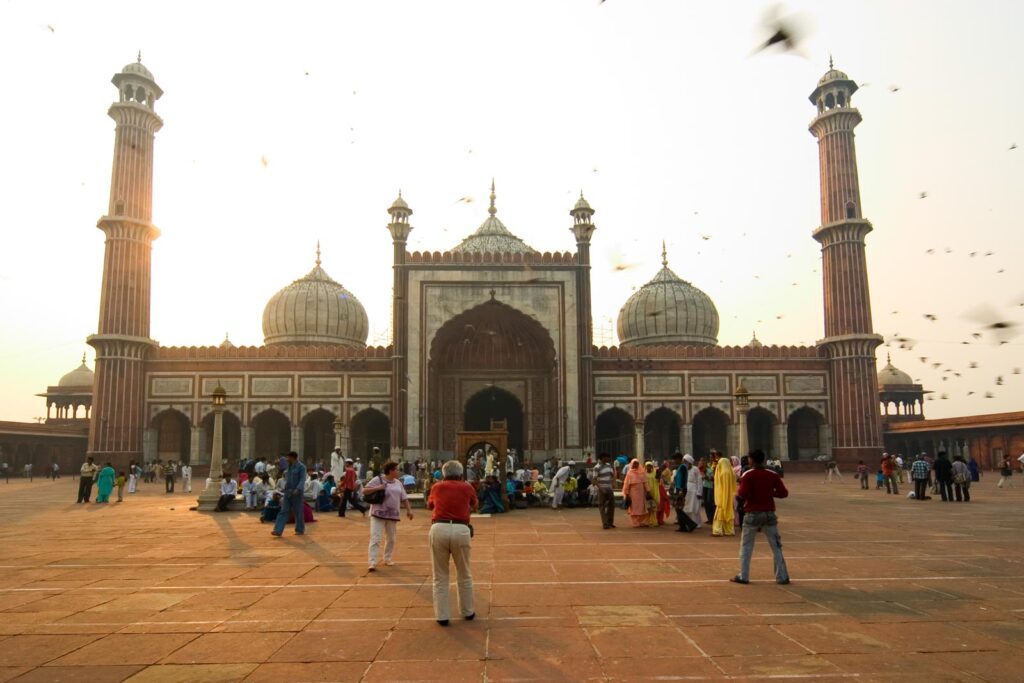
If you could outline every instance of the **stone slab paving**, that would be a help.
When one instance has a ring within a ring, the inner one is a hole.
[[[190,511],[194,498],[149,484],[122,504],[77,505],[75,480],[0,483],[0,681],[174,682],[257,681],[633,681],[805,679],[825,680],[1024,681],[1024,556],[1020,517],[1024,488],[997,490],[989,477],[975,487],[971,504],[920,502],[843,482],[825,485],[812,474],[787,477],[793,496],[780,504],[782,534],[793,583],[780,587],[771,580],[770,552],[759,539],[750,586],[728,583],[736,568],[738,538],[711,538],[706,527],[689,536],[671,528],[631,529],[619,510],[619,529],[602,531],[596,510],[530,510],[477,520],[473,552],[478,618],[442,629],[432,619],[426,512],[400,524],[397,565],[369,574],[366,568],[367,521],[324,514],[302,537],[272,538],[255,515],[239,512],[215,515]]]

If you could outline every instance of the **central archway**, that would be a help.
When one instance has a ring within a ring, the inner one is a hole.
[[[507,391],[496,387],[491,387],[475,394],[467,401],[464,412],[464,427],[466,431],[489,431],[491,427],[491,420],[507,420],[508,446],[519,453],[523,453],[524,437],[524,425],[522,404],[516,397]]]
[[[536,320],[516,309],[493,299],[453,317],[440,328],[430,344],[427,408],[425,415],[426,442],[431,449],[453,452],[456,447],[456,433],[462,430],[489,430],[491,418],[508,420],[510,446],[529,458],[536,452],[558,448],[561,424],[558,396],[558,368],[554,343],[547,330]]]

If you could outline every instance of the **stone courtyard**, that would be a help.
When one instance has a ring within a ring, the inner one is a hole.
[[[400,524],[397,564],[368,575],[366,568],[367,521],[357,515],[344,520],[324,513],[303,537],[272,538],[254,514],[189,512],[195,496],[165,495],[161,483],[145,485],[124,504],[76,506],[77,479],[0,483],[0,681],[449,681],[521,681],[771,679],[1020,681],[1024,635],[1024,551],[1015,512],[1024,500],[1024,488],[997,490],[993,475],[982,478],[969,505],[914,501],[844,482],[825,485],[817,475],[792,475],[786,479],[793,495],[780,505],[781,529],[793,584],[782,587],[770,580],[770,552],[760,538],[749,586],[732,585],[739,539],[711,538],[706,528],[687,536],[669,528],[632,530],[620,509],[617,530],[602,531],[596,510],[531,510],[477,520],[474,556],[478,619],[441,628],[432,619],[425,511]]]

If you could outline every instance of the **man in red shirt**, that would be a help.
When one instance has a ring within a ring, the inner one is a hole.
[[[469,516],[480,507],[474,487],[461,479],[465,468],[458,460],[450,460],[441,466],[443,480],[433,485],[428,495],[427,508],[433,512],[429,540],[432,564],[433,601],[436,620],[442,626],[449,626],[449,560],[454,561],[457,570],[458,602],[459,610],[464,620],[473,620],[475,616],[473,582],[470,564],[472,529]]]
[[[739,574],[730,579],[734,583],[749,584],[749,569],[756,533],[763,530],[774,557],[774,571],[777,584],[789,584],[790,580],[782,551],[781,540],[778,530],[774,499],[788,497],[788,492],[781,478],[773,471],[765,468],[766,455],[762,450],[755,450],[750,453],[750,461],[753,468],[742,475],[736,495],[744,500],[744,518],[742,530]]]
[[[357,476],[352,459],[346,459],[344,472],[340,486],[342,493],[339,504],[338,517],[345,517],[348,505],[350,503],[365,516],[367,508],[356,500],[356,492],[358,487]]]

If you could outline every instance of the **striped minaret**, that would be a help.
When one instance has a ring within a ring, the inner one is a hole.
[[[162,94],[151,73],[142,65],[140,60],[129,64],[111,80],[120,93],[118,99],[107,112],[116,124],[109,208],[96,224],[106,235],[98,331],[87,340],[95,350],[95,376],[88,451],[99,464],[109,461],[116,467],[125,467],[131,459],[141,460],[143,452],[144,414],[144,360],[155,343],[150,336],[151,243],[160,232],[151,222],[152,203],[154,136],[164,123],[154,110],[154,103]]]
[[[865,237],[873,228],[862,216],[853,129],[862,121],[859,111],[851,106],[851,97],[859,87],[846,74],[833,68],[830,58],[830,68],[809,97],[819,112],[809,127],[819,144],[821,207],[821,225],[812,235],[822,245],[825,337],[820,343],[830,358],[831,427],[834,458],[846,462],[862,459],[877,463],[882,447],[881,423],[879,416],[875,350],[883,340],[873,332],[865,251]]]

